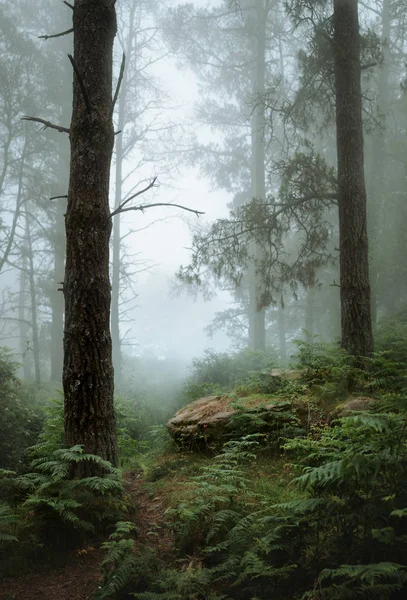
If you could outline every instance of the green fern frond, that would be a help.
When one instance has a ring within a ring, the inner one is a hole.
[[[76,487],[78,488],[83,487],[93,492],[97,492],[103,495],[108,492],[115,493],[119,493],[123,490],[122,482],[117,479],[106,477],[98,477],[94,476],[80,479],[76,481]]]
[[[137,560],[135,553],[135,541],[130,536],[136,527],[130,522],[126,522],[120,521],[116,523],[114,532],[109,537],[109,541],[103,543],[101,547],[107,551],[107,555],[102,563],[102,572],[104,576],[103,582],[97,595],[97,600],[104,600],[110,598],[126,586],[134,575],[136,570]]]
[[[335,569],[324,569],[319,576],[317,592],[319,598],[329,600],[335,600],[365,598],[370,599],[383,600],[391,598],[393,593],[405,588],[407,581],[407,570],[405,566],[395,563],[384,562],[380,563],[365,565],[342,565]],[[305,593],[302,598],[314,598],[316,592],[314,591]],[[334,582],[330,585],[326,586],[322,585],[330,581]]]

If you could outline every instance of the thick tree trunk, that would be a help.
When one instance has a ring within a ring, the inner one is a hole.
[[[261,201],[265,200],[265,122],[264,107],[265,79],[266,19],[267,15],[262,0],[256,0],[256,37],[254,41],[254,48],[255,66],[253,86],[255,97],[255,105],[253,109],[251,124],[251,142],[252,158],[251,191],[252,198]],[[261,258],[261,250],[254,241],[252,245],[252,251],[254,259],[249,276],[249,347],[254,350],[265,351],[265,309],[261,304],[261,277],[257,272],[257,265]]]
[[[362,124],[360,70],[360,41],[357,0],[334,0],[334,13],[333,17],[334,33],[337,145],[338,163],[339,199],[341,319],[342,346],[353,356],[368,356],[373,351],[368,260],[368,246],[366,212],[366,195],[364,175],[363,130]]]
[[[114,138],[111,109],[112,105],[112,56],[113,42],[116,32],[115,0],[76,0],[73,13],[74,39],[74,59],[78,73],[74,75],[73,110],[70,130],[71,152],[70,176],[66,222],[66,265],[64,285],[65,307],[64,361],[63,382],[65,401],[65,437],[68,445],[83,444],[85,451],[99,455],[115,464],[117,460],[116,433],[113,400],[113,374],[110,320],[109,242],[111,230],[111,220],[109,208],[109,177]],[[89,462],[87,474],[98,470]],[[83,466],[74,475],[84,474]]]

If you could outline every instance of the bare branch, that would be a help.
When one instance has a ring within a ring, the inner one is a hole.
[[[67,199],[68,197],[68,195],[60,195],[56,196],[50,197],[50,200],[59,199]]]
[[[70,129],[57,125],[56,125],[50,122],[40,118],[28,116],[25,116],[20,119],[23,120],[37,122],[43,125],[43,130],[49,128],[57,130],[58,132],[65,133],[70,133]]]
[[[45,35],[39,36],[39,40],[40,39],[48,40],[48,39],[61,37],[69,34],[73,32],[74,30],[75,29],[71,28],[67,30],[56,34],[49,35]]]
[[[121,213],[131,211],[135,211],[139,210],[143,212],[146,209],[154,207],[166,206],[179,208],[186,211],[194,213],[197,216],[205,214],[205,212],[200,211],[186,207],[185,206],[173,203],[152,203],[154,204],[142,205],[133,207],[129,207],[119,210],[114,211],[111,216]]]
[[[110,216],[113,217],[124,212],[141,210],[140,211],[144,212],[144,210],[149,208],[163,206],[170,206],[182,209],[183,210],[194,213],[198,216],[205,213],[197,210],[186,207],[181,205],[170,203],[156,203],[124,208],[128,203],[135,198],[143,194],[150,189],[154,187],[157,177],[156,176],[146,187],[132,195],[121,203],[118,208],[113,211]]]
[[[123,53],[122,59],[119,76],[114,96],[110,113],[110,117],[112,117],[115,105],[117,101],[120,89],[124,74],[126,57],[125,59],[125,53]]]
[[[68,57],[71,63],[77,78],[85,103],[88,114],[91,114],[92,110],[89,98],[82,78],[77,66],[72,55],[68,53]]]
[[[146,187],[141,190],[140,190],[125,200],[120,204],[116,210],[111,213],[111,217],[112,217],[122,212],[125,205],[127,205],[130,201],[139,196],[143,194],[154,186],[157,179],[157,177],[154,177],[154,178]]]
[[[67,6],[73,10],[74,10],[74,6],[65,0],[63,0],[63,3]]]

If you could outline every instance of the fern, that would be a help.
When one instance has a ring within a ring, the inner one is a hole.
[[[18,532],[24,531],[25,538],[36,539],[39,544],[60,544],[72,543],[78,536],[87,535],[99,528],[101,523],[108,524],[124,510],[123,489],[120,472],[99,457],[84,453],[81,445],[70,448],[59,448],[49,453],[49,444],[40,444],[33,449],[32,472],[19,475],[9,472],[0,473],[0,490],[3,497],[7,497],[8,501],[16,506],[15,532],[6,531],[5,534],[19,536]],[[72,463],[91,460],[96,462],[106,474],[100,476],[72,480],[69,476]]]
[[[320,599],[336,600],[360,598],[385,599],[391,598],[393,593],[405,588],[407,581],[407,570],[405,566],[393,563],[384,562],[375,564],[361,565],[342,565],[335,569],[326,569],[322,571],[318,578],[317,586],[316,590],[304,594],[302,599],[311,598],[315,598],[315,591]]]
[[[18,521],[15,513],[9,505],[3,502],[0,502],[0,549],[5,543],[14,542],[18,542],[18,538],[14,533]]]
[[[210,591],[210,587],[213,580],[213,574],[210,570],[202,568],[197,568],[190,564],[184,571],[168,570],[161,572],[156,580],[152,591],[132,594],[138,600],[203,600],[228,600],[230,597],[223,594]]]
[[[135,568],[137,561],[135,555],[135,542],[132,536],[135,526],[130,522],[118,522],[113,533],[109,537],[109,541],[103,543],[101,547],[107,550],[107,555],[102,564],[102,571],[104,579],[97,595],[97,600],[104,600],[110,598],[115,594],[126,586],[134,575]]]

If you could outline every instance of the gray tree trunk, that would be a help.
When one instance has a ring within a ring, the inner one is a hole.
[[[261,201],[265,201],[265,117],[264,110],[265,76],[266,28],[267,15],[262,0],[256,0],[256,31],[257,35],[254,44],[255,65],[253,87],[255,104],[251,121],[251,148],[252,152],[251,197]],[[265,308],[261,303],[262,289],[261,277],[257,270],[257,264],[261,259],[261,248],[253,241],[252,250],[254,260],[249,273],[249,347],[254,350],[265,351]]]
[[[67,208],[67,203],[65,199],[59,198],[54,200],[56,204],[55,219],[55,230],[53,238],[54,263],[53,268],[53,289],[51,297],[51,310],[52,314],[51,325],[51,355],[50,359],[51,369],[50,380],[58,384],[62,385],[63,357],[64,304],[63,294],[61,290],[61,283],[64,279],[65,259],[65,215]],[[69,141],[66,136],[58,135],[59,158],[58,165],[58,175],[53,196],[62,195],[67,193],[69,182],[69,168],[70,154]],[[65,59],[61,69],[60,80],[61,90],[60,94],[62,106],[61,115],[61,121],[64,125],[69,122],[72,109],[72,86],[70,82],[71,72],[71,65]],[[61,39],[62,49],[65,55],[72,52],[72,45],[71,36],[66,36]],[[65,23],[60,22],[57,30],[63,30]]]
[[[370,213],[368,221],[369,229],[370,255],[371,306],[372,316],[372,322],[375,323],[377,318],[380,268],[380,249],[381,245],[380,234],[380,223],[387,218],[382,209],[385,205],[386,187],[386,150],[387,120],[389,108],[389,102],[388,93],[390,50],[389,46],[391,29],[390,0],[383,0],[382,13],[382,32],[381,36],[382,46],[382,61],[379,72],[377,112],[381,120],[381,127],[376,135],[372,139],[371,180],[369,204]]]
[[[112,225],[109,207],[109,178],[114,139],[112,116],[112,55],[116,26],[115,0],[76,0],[73,13],[74,41],[74,59],[79,75],[74,74],[73,108],[70,132],[71,151],[70,176],[66,222],[66,265],[64,285],[65,305],[64,359],[63,382],[65,401],[65,438],[68,445],[82,444],[86,452],[94,453],[116,464],[117,457],[116,427],[113,401],[114,381],[110,327],[110,311],[111,295],[109,273],[109,243]],[[99,472],[93,463],[81,464],[73,472],[74,476]]]
[[[52,314],[51,321],[51,346],[50,361],[51,369],[50,380],[61,385],[62,380],[63,358],[63,335],[64,313],[64,301],[62,293],[60,290],[65,266],[65,237],[64,220],[65,204],[63,200],[59,199],[59,203],[56,215],[54,238],[55,238],[54,247],[53,286],[51,297],[51,310]]]
[[[315,291],[313,288],[309,288],[306,290],[305,309],[305,330],[311,337],[314,333],[314,311]]]
[[[25,224],[25,239],[27,246],[27,258],[30,306],[31,315],[32,343],[35,383],[39,385],[41,381],[40,354],[39,331],[38,326],[37,301],[35,279],[35,269],[33,251],[31,234],[28,214],[26,211]]]
[[[120,277],[121,255],[121,232],[120,213],[113,218],[112,271],[112,296],[111,319],[112,344],[113,352],[113,361],[116,384],[120,383],[122,378],[122,359],[120,329]],[[115,210],[119,207],[120,203],[123,199],[122,174],[123,152],[123,136],[119,134],[116,138],[115,190],[115,202],[114,206]],[[128,82],[128,68],[125,69],[121,86],[121,90],[118,107],[118,122],[117,127],[120,132],[124,129],[126,122],[126,101]],[[125,48],[125,55],[130,59],[133,42],[135,35],[134,28],[136,1],[133,0],[130,11],[128,29],[128,35]]]
[[[336,102],[337,152],[338,158],[339,208],[341,324],[342,345],[351,355],[362,357],[370,355],[373,350],[368,259],[368,247],[366,209],[366,194],[364,174],[363,130],[362,121],[361,96],[360,39],[357,0],[334,0],[334,12],[333,17]]]
[[[287,363],[287,358],[286,335],[286,327],[285,310],[282,301],[278,309],[278,320],[279,342],[280,359],[283,364]]]
[[[28,298],[28,246],[27,231],[25,228],[21,258],[19,288],[18,314],[19,324],[20,349],[23,366],[23,377],[25,382],[30,381],[32,377],[31,366],[31,362],[30,333],[30,329],[28,321],[28,315],[26,309],[26,305]]]

